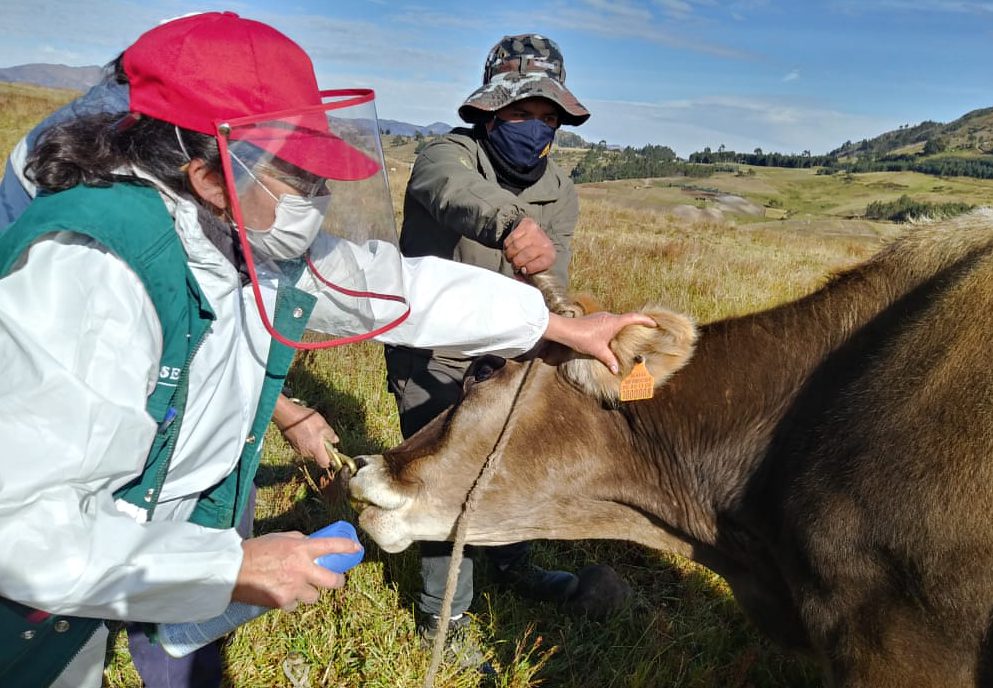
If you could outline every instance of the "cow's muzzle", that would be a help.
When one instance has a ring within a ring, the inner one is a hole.
[[[348,482],[349,499],[357,512],[361,512],[368,507],[373,506],[386,510],[393,510],[401,508],[409,503],[410,497],[400,493],[393,486],[382,455],[366,455],[353,458],[356,470]]]

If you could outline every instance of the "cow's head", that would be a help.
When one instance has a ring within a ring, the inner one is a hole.
[[[359,523],[387,551],[400,551],[416,540],[450,540],[467,495],[505,428],[515,395],[519,395],[510,437],[471,519],[468,540],[472,544],[495,545],[535,538],[578,539],[593,537],[624,537],[637,540],[634,521],[647,520],[634,509],[617,509],[616,468],[631,447],[624,447],[623,421],[615,410],[621,381],[639,361],[644,361],[659,387],[691,358],[696,329],[687,317],[657,307],[643,310],[657,323],[657,327],[629,326],[610,344],[622,367],[617,375],[593,358],[579,357],[556,346],[546,346],[529,360],[478,359],[466,373],[460,401],[398,447],[380,456],[358,457],[361,467],[350,482],[351,497],[361,511]],[[612,531],[593,536],[591,526],[610,522]],[[530,367],[525,385],[521,380]]]

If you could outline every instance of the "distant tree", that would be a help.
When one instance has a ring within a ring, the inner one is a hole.
[[[556,132],[555,139],[556,144],[562,147],[575,148],[586,148],[590,147],[590,144],[577,134],[573,132],[560,129]]]
[[[945,151],[948,146],[947,140],[942,137],[934,137],[927,140],[922,151],[924,155],[934,155]]]
[[[571,179],[577,183],[597,182],[609,180],[665,177],[676,176],[695,177],[708,176],[717,170],[709,166],[690,164],[679,161],[673,149],[662,145],[647,145],[641,148],[626,147],[622,149],[599,144],[589,148],[570,172]]]
[[[423,141],[425,137],[424,137],[423,133],[419,130],[415,132],[415,136],[414,137],[416,141],[421,142]]]

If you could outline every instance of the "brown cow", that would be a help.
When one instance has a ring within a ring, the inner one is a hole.
[[[554,351],[534,363],[515,427],[468,528],[468,542],[489,546],[525,539],[624,539],[691,557],[724,577],[753,623],[782,644],[810,651],[820,660],[831,686],[993,686],[993,335],[993,211],[981,210],[945,223],[913,231],[869,261],[838,275],[813,294],[771,310],[701,326],[692,359],[693,329],[683,317],[654,311],[659,329],[628,328],[614,349],[629,370],[636,355],[646,356],[660,383],[652,400],[617,403],[617,381],[600,363],[579,359],[556,364]],[[351,484],[353,497],[367,503],[359,522],[387,551],[398,551],[415,540],[450,539],[464,499],[496,441],[527,362],[482,360],[466,374],[464,398],[451,410],[385,456],[367,457]]]

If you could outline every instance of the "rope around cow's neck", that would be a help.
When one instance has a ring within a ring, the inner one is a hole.
[[[475,510],[479,498],[493,475],[516,423],[518,402],[522,397],[530,380],[536,359],[531,359],[526,365],[523,375],[512,400],[510,410],[492,451],[484,463],[476,480],[469,490],[457,523],[456,531],[443,600],[438,623],[437,634],[434,639],[431,662],[423,684],[423,688],[433,688],[435,678],[442,659],[458,574],[461,566],[471,513]]]

